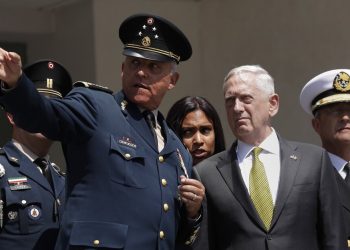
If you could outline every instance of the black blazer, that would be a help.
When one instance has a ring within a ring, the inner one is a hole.
[[[279,137],[280,143],[281,168],[279,184],[274,213],[270,230],[266,230],[255,209],[241,175],[237,160],[236,143],[228,150],[215,155],[200,163],[195,168],[206,189],[206,198],[204,206],[204,218],[198,239],[193,248],[195,249],[226,250],[230,249],[235,250],[304,250],[331,249],[335,250],[346,249],[346,241],[341,216],[341,211],[337,185],[330,161],[326,151],[319,147],[312,145],[285,141]]]
[[[348,241],[348,246],[350,249],[350,187],[346,184],[337,171],[335,171],[336,173],[336,178],[339,190],[341,203],[343,212],[343,216],[345,224],[346,230],[346,234]]]

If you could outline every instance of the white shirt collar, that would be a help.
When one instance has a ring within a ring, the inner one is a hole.
[[[273,154],[279,155],[279,141],[276,133],[274,129],[272,127],[272,131],[271,133],[267,138],[266,136],[265,140],[258,146],[264,150]],[[239,162],[241,162],[248,156],[251,151],[255,146],[253,145],[248,144],[242,141],[238,140],[237,145],[236,151]]]
[[[343,159],[340,157],[332,153],[328,152],[328,154],[333,165],[335,169],[339,172],[341,172],[343,169],[344,165],[348,163],[348,162]]]
[[[39,157],[28,148],[26,146],[19,142],[14,139],[12,139],[12,141],[15,147],[22,153],[27,157],[28,157],[31,162],[32,162]],[[47,154],[44,158],[47,160],[49,160],[49,156]]]

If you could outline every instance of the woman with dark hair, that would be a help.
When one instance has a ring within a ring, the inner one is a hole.
[[[194,165],[214,154],[225,150],[225,144],[222,126],[218,115],[214,107],[205,98],[197,96],[191,97],[190,95],[175,102],[168,112],[166,119],[168,124],[182,141],[183,143],[188,149],[192,156]]]

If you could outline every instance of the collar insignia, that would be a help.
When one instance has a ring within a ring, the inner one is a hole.
[[[5,169],[3,165],[1,163],[0,166],[0,178],[4,176],[5,174]]]
[[[121,103],[121,109],[124,111],[125,110],[128,103],[126,100],[123,100]]]

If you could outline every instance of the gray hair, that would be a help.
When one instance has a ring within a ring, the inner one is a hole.
[[[173,74],[177,72],[177,67],[178,65],[174,60],[171,64],[171,74]]]
[[[251,80],[251,76],[252,74],[255,80],[253,82],[257,87],[268,95],[274,94],[275,92],[274,85],[274,81],[271,75],[264,69],[261,66],[257,65],[244,65],[231,69],[224,79],[223,89],[224,93],[225,93],[228,87],[228,80],[233,77],[237,80],[244,83],[248,83],[252,82]]]

